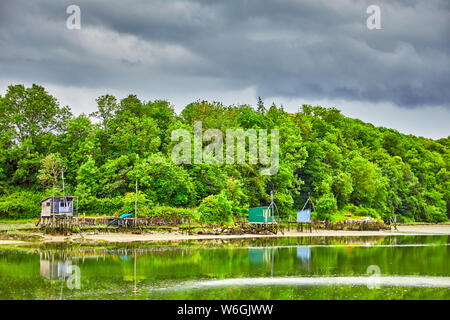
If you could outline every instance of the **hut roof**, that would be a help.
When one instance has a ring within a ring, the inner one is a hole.
[[[60,201],[65,199],[67,201],[74,201],[72,200],[76,197],[74,196],[57,196],[53,197],[48,197],[42,200],[41,199],[41,203],[53,198],[56,201]]]

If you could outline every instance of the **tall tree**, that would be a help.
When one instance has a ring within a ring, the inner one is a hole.
[[[46,156],[41,162],[42,167],[39,171],[38,177],[44,187],[51,187],[54,189],[58,189],[58,180],[63,170],[63,162],[59,155],[53,153]]]
[[[65,123],[71,116],[69,107],[60,107],[58,101],[54,97],[47,93],[43,87],[33,84],[31,88],[25,88],[24,85],[13,85],[9,86],[6,94],[0,101],[0,123],[2,127],[10,128],[15,131],[16,141],[20,144],[24,142],[28,137],[32,143],[36,143],[36,137],[42,134],[53,132],[61,132]]]
[[[265,114],[266,112],[266,108],[265,108],[263,100],[258,96],[257,108],[257,112],[261,114]]]

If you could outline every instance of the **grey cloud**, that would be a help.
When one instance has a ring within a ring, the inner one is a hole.
[[[187,91],[197,88],[233,90],[255,87],[259,96],[266,97],[279,96],[288,98],[341,99],[370,102],[387,102],[408,108],[435,105],[450,107],[450,39],[450,9],[448,0],[412,1],[377,1],[381,8],[382,30],[369,31],[366,27],[366,9],[373,1],[342,0],[338,1],[314,0],[296,1],[292,0],[276,1],[263,0],[219,1],[204,0],[192,1],[135,0],[131,1],[77,1],[82,13],[82,31],[65,30],[66,8],[73,1],[50,1],[28,2],[20,1],[3,1],[0,7],[0,76],[36,82],[56,83],[71,86],[109,87],[122,90],[132,88],[138,91]]]

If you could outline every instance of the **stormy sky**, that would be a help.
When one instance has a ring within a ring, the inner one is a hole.
[[[188,103],[198,99],[222,102],[226,104],[255,104],[260,95],[267,104],[282,104],[287,111],[295,112],[303,104],[337,107],[346,115],[381,126],[391,127],[403,132],[434,138],[450,136],[450,0],[388,0],[384,1],[364,0],[150,0],[48,1],[0,0],[0,94],[4,94],[8,85],[17,83],[42,85],[64,105],[69,105],[76,114],[95,111],[95,98],[108,92],[122,98],[133,92],[144,100],[167,99],[178,111]],[[66,27],[67,7],[74,4],[81,8],[81,30],[71,30]],[[365,22],[370,15],[365,11],[370,4],[380,6],[381,29],[369,30]]]

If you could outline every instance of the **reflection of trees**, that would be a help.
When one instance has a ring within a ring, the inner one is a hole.
[[[125,297],[132,294],[135,278],[138,286],[153,287],[164,286],[165,283],[202,279],[214,279],[283,276],[339,276],[366,275],[367,266],[374,264],[380,267],[382,275],[410,275],[449,276],[449,267],[448,236],[435,237],[432,243],[443,244],[435,246],[394,246],[398,244],[421,243],[425,244],[431,241],[429,237],[412,237],[383,237],[351,238],[353,246],[341,242],[343,237],[333,238],[312,237],[273,239],[267,241],[259,240],[252,242],[243,240],[231,246],[227,241],[222,248],[205,244],[203,248],[193,247],[145,247],[125,246],[121,248],[78,248],[74,247],[48,248],[39,251],[29,250],[29,253],[0,251],[0,298],[25,297],[29,299],[59,296],[60,287],[45,279],[66,280],[70,269],[69,263],[80,267],[83,292],[69,291],[64,288],[66,297],[77,295],[96,298],[95,294],[117,299],[119,293]],[[364,246],[374,241],[385,246]],[[139,294],[143,295],[145,290],[141,290]],[[136,260],[136,275],[134,270]]]

